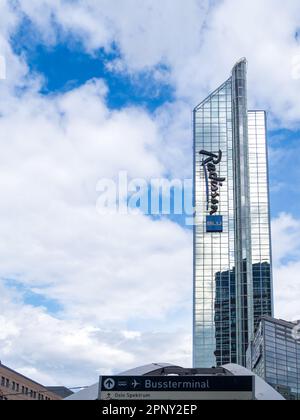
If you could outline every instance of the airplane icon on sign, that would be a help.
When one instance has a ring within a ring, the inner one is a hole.
[[[133,387],[136,388],[142,384],[137,381],[135,379],[132,383]]]

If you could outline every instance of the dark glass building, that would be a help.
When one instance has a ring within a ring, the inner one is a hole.
[[[300,342],[294,332],[297,324],[275,319],[267,316],[262,319],[253,341],[249,346],[247,354],[247,367],[276,389],[286,400],[300,400]]]
[[[247,105],[247,61],[243,59],[235,65],[230,78],[198,106],[194,109],[194,202],[196,210],[194,228],[194,367],[220,366],[229,363],[237,363],[246,367],[246,355],[247,349],[262,316],[273,314],[271,253],[266,132],[266,115],[264,111],[249,111]]]

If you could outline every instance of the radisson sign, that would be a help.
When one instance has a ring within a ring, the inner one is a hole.
[[[222,151],[215,153],[203,150],[198,153],[203,156],[202,167],[203,165],[204,171],[206,184],[207,204],[207,212],[209,212],[210,216],[207,216],[207,232],[223,232],[223,221],[222,216],[215,216],[219,209],[219,196],[220,198],[219,188],[223,186],[223,184],[226,180],[226,178],[220,177],[217,172],[217,165],[219,165],[222,160]]]

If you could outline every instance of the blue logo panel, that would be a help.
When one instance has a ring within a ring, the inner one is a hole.
[[[213,233],[217,232],[222,233],[223,231],[223,216],[215,215],[213,216],[207,216],[206,221],[206,227],[207,233]]]

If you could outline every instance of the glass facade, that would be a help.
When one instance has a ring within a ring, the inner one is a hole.
[[[272,314],[272,285],[268,186],[265,113],[257,111],[248,112],[247,105],[246,60],[241,60],[234,68],[230,78],[194,110],[194,202],[196,210],[194,232],[194,366],[203,368],[232,363],[246,364],[246,352],[256,325],[261,316]]]
[[[247,355],[247,367],[252,370],[282,394],[285,399],[290,400],[300,400],[300,341],[296,341],[293,337],[292,332],[296,324],[274,319],[269,317],[264,317],[258,329],[254,339],[249,347]]]
[[[271,252],[270,245],[271,241],[270,224],[269,200],[268,165],[266,133],[266,113],[263,111],[248,111],[249,161],[250,195],[251,217],[251,234],[252,254],[253,276],[253,293],[254,315],[254,329],[258,327],[262,314],[271,314],[273,310],[272,305],[272,294],[273,296],[271,277]]]

